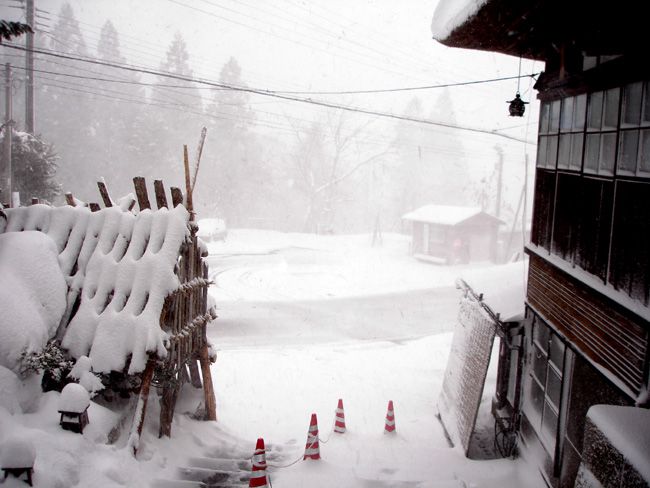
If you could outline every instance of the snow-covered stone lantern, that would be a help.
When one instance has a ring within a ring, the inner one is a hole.
[[[5,441],[0,448],[0,467],[4,473],[5,480],[10,475],[19,478],[24,475],[27,483],[32,487],[32,481],[33,467],[35,459],[35,450],[33,445],[29,440],[16,437]]]
[[[90,396],[87,390],[81,385],[74,383],[70,383],[63,388],[59,401],[60,425],[64,430],[69,430],[78,433],[83,433],[83,429],[89,422],[87,410],[90,404]]]

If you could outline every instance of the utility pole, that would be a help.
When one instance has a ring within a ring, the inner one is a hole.
[[[34,55],[33,51],[34,47],[34,33],[29,31],[26,35],[26,49],[25,68],[26,72],[25,99],[25,131],[31,134],[35,134],[35,120],[34,97]],[[33,31],[35,28],[35,9],[34,0],[26,0],[26,23],[31,26]]]
[[[503,175],[503,149],[499,146],[494,146],[498,154],[498,158],[496,170],[497,170],[497,184],[495,208],[495,217],[500,218],[501,209],[502,203],[502,197]]]
[[[7,203],[11,207],[12,197],[12,127],[13,123],[12,118],[12,91],[11,68],[10,63],[5,63],[5,119],[4,126],[3,165],[0,174],[0,203],[4,204]]]

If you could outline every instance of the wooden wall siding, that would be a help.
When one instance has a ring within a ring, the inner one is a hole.
[[[596,294],[585,285],[559,270],[541,258],[531,254],[527,294],[528,303],[582,351],[589,358],[613,373],[635,396],[639,393],[644,381],[644,373],[648,344],[648,325],[621,313],[614,303]]]

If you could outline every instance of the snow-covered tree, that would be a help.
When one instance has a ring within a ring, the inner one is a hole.
[[[56,178],[58,157],[52,145],[47,143],[35,136],[24,132],[18,132],[14,130],[12,134],[12,156],[13,190],[19,192],[23,200],[34,197],[51,202],[55,197],[61,193],[61,187]],[[0,146],[4,143],[5,129],[0,134]]]

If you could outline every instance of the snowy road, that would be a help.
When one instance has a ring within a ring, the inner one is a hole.
[[[216,283],[210,292],[217,302],[219,319],[211,326],[209,334],[219,356],[213,370],[220,425],[241,440],[261,437],[284,452],[283,465],[302,458],[310,413],[319,414],[322,461],[299,462],[287,468],[270,468],[274,487],[364,486],[473,487],[479,488],[532,486],[519,477],[520,464],[503,460],[484,462],[466,460],[460,451],[449,448],[435,413],[460,295],[453,282],[461,269],[434,266],[413,261],[401,235],[387,239],[384,248],[372,248],[359,236],[334,238],[246,231],[230,234],[228,243],[211,246],[210,275]],[[342,435],[331,434],[337,398],[344,400],[348,432]],[[382,433],[388,400],[395,401],[397,436]]]

